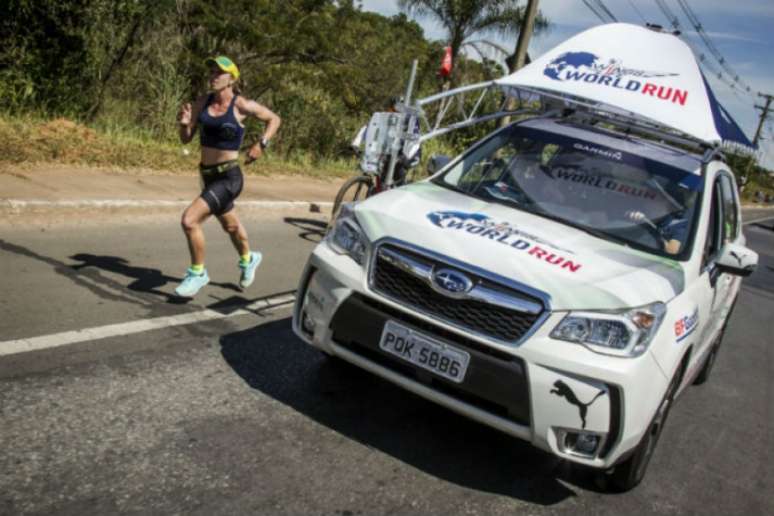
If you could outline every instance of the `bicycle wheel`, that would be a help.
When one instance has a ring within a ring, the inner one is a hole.
[[[367,175],[361,175],[350,178],[346,181],[339,190],[337,194],[332,208],[329,229],[338,214],[342,203],[347,202],[352,202],[362,200],[370,195],[373,185],[372,177]]]

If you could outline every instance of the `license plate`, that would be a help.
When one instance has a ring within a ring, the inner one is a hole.
[[[461,383],[464,379],[470,358],[469,353],[414,331],[392,321],[388,321],[384,327],[380,342],[381,349],[404,360],[454,382]]]

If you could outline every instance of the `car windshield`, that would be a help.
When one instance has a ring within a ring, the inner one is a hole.
[[[533,213],[574,226],[605,239],[623,243],[654,254],[680,259],[690,247],[690,238],[703,183],[699,175],[667,164],[594,143],[526,127],[515,126],[498,133],[469,152],[436,181],[466,194]]]

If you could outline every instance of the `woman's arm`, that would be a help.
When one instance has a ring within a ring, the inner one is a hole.
[[[193,106],[189,103],[183,104],[180,109],[178,115],[179,136],[182,143],[187,144],[192,140],[197,128],[197,120],[203,106],[205,97],[201,96],[195,101]]]
[[[254,101],[241,97],[237,97],[236,106],[244,116],[251,115],[266,123],[266,128],[261,139],[255,144],[250,147],[246,161],[247,164],[261,156],[268,143],[275,135],[281,124],[281,120],[279,116],[266,107]]]

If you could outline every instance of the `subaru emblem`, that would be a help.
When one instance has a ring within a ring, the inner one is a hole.
[[[473,282],[469,277],[462,273],[452,269],[442,268],[433,272],[432,279],[432,287],[438,292],[451,297],[459,298],[464,297],[470,291],[473,286]]]

